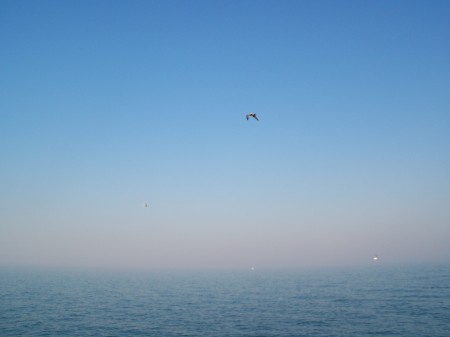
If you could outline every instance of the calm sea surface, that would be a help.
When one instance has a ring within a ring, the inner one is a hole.
[[[450,336],[450,266],[404,267],[386,267],[374,263],[370,268],[361,269],[308,271],[285,271],[195,272],[128,273],[67,271],[38,271],[0,268],[0,336],[84,336],[345,336]]]

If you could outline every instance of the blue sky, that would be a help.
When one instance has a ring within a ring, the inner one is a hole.
[[[0,265],[136,268],[292,268],[307,266],[359,265],[369,263],[373,254],[378,254],[382,263],[450,262],[450,50],[450,2],[444,1],[2,1],[0,8],[0,205]],[[245,113],[255,111],[261,121],[245,121]]]

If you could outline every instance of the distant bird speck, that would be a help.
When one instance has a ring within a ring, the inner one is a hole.
[[[258,121],[259,121],[259,120],[256,115],[255,113],[250,113],[246,115],[246,119],[249,120],[250,117],[252,117]]]
[[[150,206],[146,203],[144,203],[144,207],[146,208]]]
[[[376,254],[373,258],[373,261],[378,261],[379,258]]]

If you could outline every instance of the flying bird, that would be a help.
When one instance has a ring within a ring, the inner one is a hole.
[[[144,205],[145,208],[149,207],[149,206],[146,202]]]
[[[252,117],[258,121],[259,121],[259,120],[256,115],[255,113],[250,113],[246,115],[246,119],[249,120],[250,117]]]

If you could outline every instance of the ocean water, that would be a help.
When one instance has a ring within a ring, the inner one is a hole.
[[[450,266],[386,267],[381,264],[373,264],[369,267],[358,269],[294,271],[174,272],[113,272],[0,269],[0,336],[59,336],[323,336],[443,336],[450,337]]]

